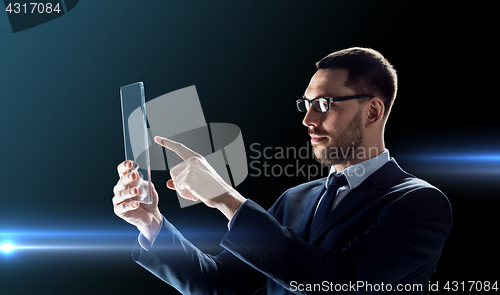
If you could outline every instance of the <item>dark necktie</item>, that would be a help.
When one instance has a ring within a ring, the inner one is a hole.
[[[330,184],[327,189],[322,198],[314,216],[313,220],[311,224],[309,237],[312,237],[318,230],[323,222],[326,218],[330,212],[334,202],[336,195],[338,189],[346,184],[347,180],[344,174],[339,176],[331,175],[332,178]]]

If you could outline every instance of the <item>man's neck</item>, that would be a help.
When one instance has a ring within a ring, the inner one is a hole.
[[[334,165],[336,171],[341,171],[351,166],[367,160],[377,156],[381,154],[381,153],[385,151],[385,146],[383,142],[377,146],[363,147],[358,147],[356,151],[349,155],[350,157],[338,164]]]

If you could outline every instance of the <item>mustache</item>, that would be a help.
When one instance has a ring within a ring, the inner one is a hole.
[[[329,136],[329,134],[325,131],[313,128],[309,128],[308,130],[308,134],[310,135],[314,135],[324,137]]]

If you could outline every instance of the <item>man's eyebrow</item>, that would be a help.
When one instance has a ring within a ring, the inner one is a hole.
[[[305,98],[309,100],[315,99],[318,98],[332,98],[337,97],[331,94],[325,93],[324,94],[318,95],[317,96],[313,98],[309,98],[304,95],[303,94],[303,98]]]

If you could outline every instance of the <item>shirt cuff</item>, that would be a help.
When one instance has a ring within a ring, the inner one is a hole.
[[[227,226],[229,231],[230,231],[232,224],[233,226],[234,221],[236,218],[242,206],[247,200],[245,200],[238,208],[233,215],[233,216],[229,222],[228,222]]]
[[[148,251],[152,248],[153,244],[157,237],[160,231],[163,226],[163,218],[160,225],[160,226],[157,232],[153,238],[153,241],[150,243],[146,237],[141,233],[139,234],[138,241],[139,245],[146,251]]]

